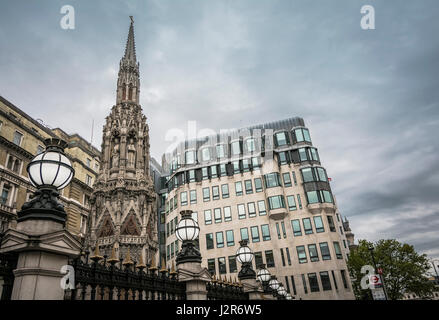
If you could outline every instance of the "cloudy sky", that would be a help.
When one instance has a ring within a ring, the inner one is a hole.
[[[124,49],[129,23],[128,15],[134,15],[137,53],[141,71],[141,103],[150,125],[152,155],[159,160],[169,144],[164,137],[170,128],[186,130],[188,121],[196,120],[197,128],[235,128],[297,116],[304,118],[330,177],[341,213],[349,218],[356,237],[369,239],[394,238],[414,244],[416,249],[439,259],[439,36],[439,3],[435,0],[402,1],[344,0],[331,1],[323,0],[208,0],[186,1],[164,0],[132,1],[12,1],[0,0],[0,94],[33,117],[43,119],[45,124],[91,139],[92,119],[95,123],[93,144],[100,147],[104,119],[114,103],[118,64]],[[362,30],[360,25],[362,5],[374,5],[376,30]],[[67,3],[75,8],[75,30],[62,30],[60,8]]]

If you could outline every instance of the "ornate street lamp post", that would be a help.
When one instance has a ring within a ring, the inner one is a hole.
[[[278,289],[277,288],[277,292],[278,294],[280,299],[282,300],[286,298],[287,293],[281,282]]]
[[[200,251],[196,247],[195,240],[198,238],[200,229],[198,224],[192,217],[192,210],[185,210],[181,212],[181,219],[177,226],[175,231],[177,236],[178,240],[182,241],[182,246],[180,251],[177,256],[176,261],[177,265],[187,262],[196,262],[201,263],[202,259]]]
[[[17,214],[18,216],[17,222],[29,220],[51,220],[60,223],[64,226],[67,216],[63,206],[59,201],[59,194],[58,190],[60,190],[67,186],[73,177],[75,172],[69,160],[64,153],[64,148],[68,146],[65,141],[55,138],[50,138],[45,140],[46,150],[34,157],[27,167],[27,171],[31,182],[37,189],[30,201],[25,203]]]
[[[269,271],[265,268],[265,264],[261,264],[260,267],[260,269],[257,274],[257,277],[261,284],[264,291],[265,292],[269,292],[270,288],[268,284],[271,278],[271,275]]]
[[[242,265],[240,272],[238,274],[238,278],[242,280],[247,279],[255,279],[256,277],[256,273],[252,268],[252,264],[251,264],[254,255],[250,248],[247,245],[247,240],[242,240],[238,243],[240,243],[240,247],[237,251],[236,254],[236,258]]]

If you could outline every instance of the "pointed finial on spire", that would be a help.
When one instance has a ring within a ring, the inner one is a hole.
[[[141,252],[139,258],[139,262],[136,266],[136,268],[140,269],[141,270],[142,270],[147,266],[144,264],[143,255]]]
[[[110,264],[114,264],[120,261],[119,260],[119,259],[116,258],[115,248],[115,244],[114,243],[112,250],[110,259],[106,261],[109,262]]]
[[[100,255],[99,248],[98,244],[96,244],[94,254],[90,259],[95,262],[99,261],[100,260],[104,258]]]
[[[131,20],[131,24],[135,23],[134,22],[133,16],[129,16],[130,20]]]
[[[130,253],[130,249],[128,246],[128,248],[125,259],[123,263],[123,265],[131,265],[135,263],[131,260]]]
[[[155,256],[153,255],[152,254],[151,261],[150,265],[149,270],[153,271],[157,270],[157,267],[155,265]]]
[[[131,22],[129,29],[125,52],[123,59],[128,60],[134,62],[136,62],[135,43],[133,22],[134,24],[133,16],[130,16]]]

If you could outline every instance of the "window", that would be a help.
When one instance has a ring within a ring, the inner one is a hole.
[[[86,175],[86,184],[89,186],[93,185],[92,184],[92,177],[90,175]]]
[[[285,208],[285,204],[284,197],[281,195],[277,195],[279,196],[273,196],[268,198],[269,202],[269,209],[272,210],[281,208]]]
[[[295,129],[294,132],[296,137],[296,141],[299,142],[304,142],[302,141],[311,142],[311,139],[309,134],[309,130],[304,128],[299,128],[301,129]]]
[[[319,244],[320,246],[320,250],[322,258],[322,260],[329,260],[331,259],[328,244],[327,242],[324,242]]]
[[[236,256],[230,256],[228,257],[229,263],[229,272],[232,273],[237,272]]]
[[[286,234],[285,225],[283,221],[281,221],[281,226],[284,239],[285,237],[286,239]]]
[[[219,270],[219,274],[225,274],[227,273],[226,268],[226,262],[225,257],[222,257],[218,258],[218,264]]]
[[[308,160],[307,151],[306,153],[306,148],[299,148],[298,151],[299,155],[299,159],[302,163],[302,161],[306,161]]]
[[[287,163],[287,157],[286,152],[279,152],[278,155],[278,161],[279,165],[282,165]]]
[[[231,143],[231,152],[232,156],[238,155],[242,152],[241,151],[240,141],[235,141]]]
[[[256,169],[260,167],[261,165],[261,164],[258,157],[252,157],[251,160],[251,162],[253,169]]]
[[[257,226],[255,226],[251,227],[252,242],[255,243],[255,242],[259,242],[260,240],[259,234],[259,230]]]
[[[192,204],[196,204],[197,202],[197,197],[196,190],[190,190],[190,203]]]
[[[227,246],[234,246],[235,242],[234,244],[234,234],[233,230],[227,230],[226,232],[226,236]]]
[[[302,246],[298,246],[296,247],[299,263],[300,264],[306,263],[307,261],[306,253],[305,248],[303,245]]]
[[[208,173],[208,169],[207,167],[203,167],[201,170],[202,174],[202,180],[207,180],[209,177]]]
[[[273,173],[272,173],[264,175],[264,179],[266,188],[281,186],[280,178],[279,173],[275,172]]]
[[[297,194],[297,200],[299,205],[299,209],[302,209],[302,204],[300,194]]]
[[[254,138],[250,138],[245,141],[247,152],[252,152],[256,151],[256,140]]]
[[[248,215],[251,219],[251,217],[256,217],[256,208],[254,202],[251,202],[247,204],[248,210]]]
[[[250,159],[243,159],[242,162],[242,168],[243,172],[247,172],[250,171]]]
[[[306,192],[306,193],[308,204],[318,203],[319,201],[317,193],[317,191],[308,191],[310,192]]]
[[[219,208],[215,208],[214,211],[214,215],[215,223],[219,223],[222,222],[221,209]]]
[[[212,223],[212,219],[211,210],[209,209],[204,211],[204,215],[205,225],[208,225]]]
[[[297,180],[295,172],[293,170],[292,175],[295,187],[296,185],[297,187]]]
[[[221,186],[222,192],[222,196],[223,200],[225,198],[229,198],[229,191],[228,184],[224,184]]]
[[[279,132],[275,134],[275,138],[276,146],[282,146],[287,144],[288,142],[286,134],[286,132]]]
[[[241,240],[249,240],[248,231],[248,229],[246,228],[241,228],[240,230],[241,236]]]
[[[266,215],[266,209],[265,200],[262,200],[258,201],[258,207],[259,215],[261,216]]]
[[[336,256],[337,259],[341,259],[343,258],[342,255],[341,248],[339,244],[339,242],[333,242]]]
[[[224,243],[223,232],[216,232],[216,236],[217,248],[222,248],[224,247]]]
[[[336,232],[336,230],[332,216],[327,216],[327,219],[329,227],[331,232]]]
[[[283,248],[280,248],[281,258],[282,262],[282,266],[286,267],[284,266],[286,266],[285,262],[285,258],[283,250]]]
[[[279,227],[279,223],[276,223],[276,229],[278,237],[278,239],[281,239],[280,228]]]
[[[287,196],[287,202],[289,210],[290,211],[298,210],[297,209],[295,200],[294,195],[289,195],[291,196]]]
[[[262,183],[262,179],[260,178],[255,178],[254,181],[255,187],[255,191],[258,192],[262,192],[263,190]]]
[[[265,225],[261,225],[261,227],[262,237],[263,241],[267,241],[271,240],[270,232],[269,227],[269,225],[267,224],[263,224]]]
[[[346,270],[341,270],[341,275],[343,282],[344,288],[348,289],[348,285],[346,275]]]
[[[340,233],[343,235],[343,230],[341,226],[339,226]]]
[[[337,280],[336,282],[336,280],[334,271],[332,270],[331,272],[333,281],[334,283],[335,289],[338,290]]]
[[[284,182],[284,187],[290,187],[292,186],[290,174],[287,172],[282,174]]]
[[[300,275],[302,276],[302,280],[304,291],[305,294],[309,293],[308,292],[307,286],[306,279],[304,274]]]
[[[240,219],[244,219],[246,218],[245,205],[243,204],[239,204],[237,205],[238,211],[238,218]]]
[[[207,202],[210,201],[210,189],[211,188],[207,187],[202,189],[203,191],[203,202]]]
[[[217,186],[213,186],[212,189],[212,196],[213,200],[218,200],[220,197],[219,191],[219,187]]]
[[[251,194],[253,193],[252,180],[245,180],[245,186],[246,194]]]
[[[234,161],[232,162],[233,168],[233,173],[240,173],[241,170],[240,169],[239,161]]]
[[[301,169],[302,174],[303,182],[308,182],[315,181],[312,171],[312,168],[304,168],[306,169]]]
[[[218,166],[214,165],[210,167],[211,174],[211,178],[216,178],[218,176],[217,171],[217,167]]]
[[[300,225],[300,220],[296,219],[297,220],[292,220],[291,222],[294,236],[301,236],[302,234],[301,228]]]
[[[302,219],[305,235],[306,234],[312,234],[313,232],[311,221],[311,219],[309,218],[306,218]]]
[[[319,261],[319,259],[316,245],[314,244],[309,244],[308,246],[308,250],[310,258],[310,261],[313,262]]]
[[[221,159],[226,157],[225,145],[218,145],[217,144],[216,149],[217,158]]]
[[[174,242],[172,242],[170,246],[171,247],[170,252],[171,250],[171,258],[174,257]]]
[[[195,170],[189,170],[188,172],[189,176],[188,181],[190,182],[194,182],[195,180]]]
[[[317,169],[317,173],[319,181],[327,182],[328,181],[326,173],[324,169],[320,167],[315,168]]]
[[[319,292],[320,290],[318,282],[316,273],[308,273],[308,279],[310,287],[310,291],[313,292]]]
[[[321,192],[322,202],[331,203],[333,203],[333,199],[330,191],[324,190],[319,191]]]
[[[240,182],[235,182],[235,188],[236,196],[240,196],[243,195],[242,183],[239,181]]]
[[[8,185],[4,184],[1,197],[1,200],[0,200],[3,205],[7,205],[8,201],[8,199],[11,187]]]
[[[289,277],[291,278],[292,286],[293,290],[293,294],[295,295],[297,294],[296,287],[295,283],[294,276]]]
[[[232,220],[231,209],[231,207],[225,207],[223,208],[224,214],[224,221],[227,222]]]
[[[291,259],[289,249],[287,246],[286,249],[285,247],[287,257],[288,265],[291,266]]]
[[[211,160],[210,151],[210,149],[208,148],[204,148],[202,149],[201,150],[201,155],[202,161],[207,161]]]
[[[23,135],[23,134],[17,131],[15,131],[14,134],[13,139],[13,143],[19,146],[20,146],[22,141]]]
[[[195,155],[196,157],[195,151],[186,151],[185,154],[185,164],[195,164],[195,158],[196,160]]]
[[[313,217],[316,231],[316,233],[319,233],[324,232],[324,227],[323,222],[321,216],[315,216]]]
[[[227,175],[226,168],[226,164],[220,164],[220,176],[225,176]]]
[[[87,158],[86,161],[87,168],[88,167],[92,166],[91,165],[91,159]]]
[[[208,265],[208,270],[211,275],[217,274],[216,273],[215,259],[208,259],[207,263]]]
[[[263,261],[262,252],[259,251],[254,253],[255,261],[256,268],[259,268],[263,263]]]
[[[271,250],[267,250],[265,251],[265,255],[266,263],[267,267],[275,267],[274,257],[273,255],[273,251]]]
[[[207,250],[212,249],[214,248],[214,244],[213,235],[212,233],[208,233],[207,235],[206,233],[206,248]]]
[[[318,153],[316,148],[309,148],[311,155],[311,160],[315,161],[319,161],[319,158]]]
[[[180,195],[180,205],[183,206],[187,205],[187,192],[181,192]]]

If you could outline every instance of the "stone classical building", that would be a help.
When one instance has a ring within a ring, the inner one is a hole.
[[[173,262],[181,245],[175,235],[175,227],[179,220],[179,212],[186,209],[193,210],[200,227],[199,246],[203,259],[203,265],[213,274],[235,278],[239,267],[234,257],[241,239],[247,239],[255,255],[253,266],[256,270],[262,262],[296,299],[354,299],[346,261],[349,250],[341,216],[338,212],[325,169],[321,165],[317,149],[312,144],[309,132],[302,118],[291,118],[285,120],[264,124],[198,139],[185,141],[164,159],[162,166],[170,171],[167,184],[168,188],[165,210],[166,238],[166,259],[169,266]]]
[[[28,115],[3,97],[0,97],[0,219],[0,233],[9,228],[15,228],[16,222],[16,212],[29,198],[35,189],[28,178],[26,169],[27,165],[34,156],[44,150],[44,139],[52,137],[62,138],[69,144],[65,151],[70,156],[75,172],[75,176],[69,186],[62,190],[61,197],[67,213],[67,227],[70,232],[81,237],[85,235],[86,222],[90,209],[90,199],[93,184],[100,166],[100,152],[77,134],[69,135],[59,128],[51,129]]]
[[[99,246],[101,254],[105,253],[109,255],[114,246],[117,256],[123,258],[129,248],[132,259],[139,261],[140,255],[148,262],[158,249],[157,222],[157,214],[158,198],[154,188],[156,183],[150,175],[149,131],[145,116],[139,103],[140,82],[139,77],[139,64],[136,59],[133,22],[131,21],[124,55],[121,60],[117,83],[116,98],[116,104],[112,108],[103,129],[103,139],[101,148],[102,156],[102,166],[96,181],[91,199],[92,207],[88,244],[92,248]]]

